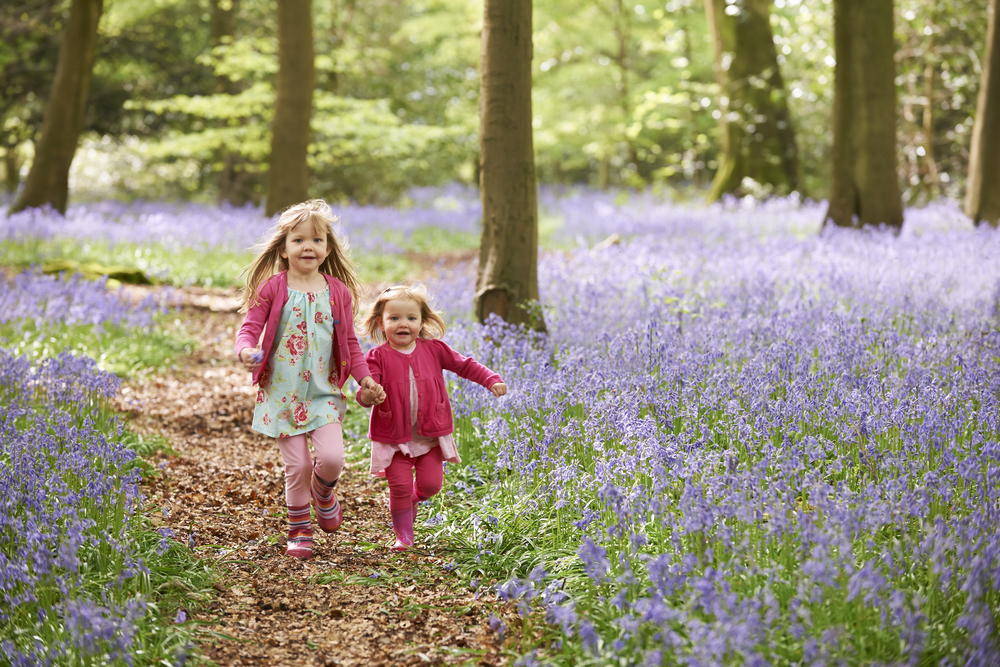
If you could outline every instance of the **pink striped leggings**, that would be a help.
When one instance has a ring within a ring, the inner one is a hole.
[[[415,458],[397,452],[385,471],[390,493],[389,503],[390,511],[404,510],[416,505],[417,502],[427,500],[441,490],[443,482],[443,459],[440,447],[435,447],[426,453]]]
[[[340,476],[345,464],[345,458],[341,423],[330,423],[309,433],[315,455],[314,464],[305,433],[285,438],[276,438],[285,467],[285,486],[286,504],[290,507],[309,506],[311,496],[310,491],[311,477],[314,467],[317,475],[323,481],[331,483],[337,480]]]

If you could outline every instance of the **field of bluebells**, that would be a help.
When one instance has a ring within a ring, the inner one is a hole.
[[[148,202],[127,203],[108,201],[70,206],[64,219],[45,209],[30,209],[9,217],[0,228],[0,260],[1,264],[26,266],[64,259],[141,269],[149,278],[177,285],[236,286],[240,271],[251,259],[248,249],[264,235],[272,223],[259,208],[210,207],[196,204]],[[344,234],[363,275],[377,275],[400,280],[406,277],[402,251],[443,251],[455,246],[461,248],[478,247],[479,205],[464,188],[414,190],[403,209],[349,205],[334,207],[341,220],[339,230]]]
[[[498,369],[513,389],[502,401],[462,382],[453,392],[465,465],[448,467],[449,486],[424,529],[459,547],[473,587],[498,578],[500,596],[516,603],[522,616],[521,664],[588,665],[831,665],[998,665],[1000,604],[1000,234],[973,228],[952,203],[908,211],[904,232],[829,230],[820,234],[823,206],[786,199],[755,206],[732,202],[705,210],[673,206],[638,197],[618,206],[601,194],[581,194],[554,202],[566,222],[561,233],[578,235],[578,250],[543,257],[539,278],[548,334],[540,338],[458,321],[448,335],[452,344]],[[472,298],[472,280],[460,271],[432,286],[441,305],[460,316]],[[626,240],[595,252],[593,243],[613,232]]]
[[[108,401],[119,392],[120,379],[97,364],[135,369],[135,359],[123,364],[106,357],[110,353],[134,353],[134,340],[154,336],[155,321],[170,309],[162,296],[135,300],[105,289],[104,281],[88,282],[78,276],[50,276],[32,269],[0,277],[0,603],[0,663],[23,666],[184,663],[193,629],[183,626],[185,596],[210,585],[210,574],[194,563],[189,551],[168,532],[158,532],[141,512],[139,453],[149,446],[127,431]]]
[[[501,372],[512,391],[502,400],[461,381],[452,390],[463,465],[448,467],[445,490],[425,513],[417,538],[451,549],[473,589],[490,585],[520,610],[518,629],[496,620],[522,665],[1000,664],[997,623],[1000,612],[1000,234],[975,229],[951,202],[909,210],[903,232],[820,230],[823,205],[786,198],[762,204],[732,200],[706,209],[668,203],[649,195],[543,190],[540,194],[544,246],[539,278],[546,335],[470,323],[475,267],[443,268],[426,284],[451,323],[447,341]],[[269,226],[257,210],[145,204],[72,207],[63,227],[37,212],[0,231],[0,262],[19,263],[36,248],[99,248],[104,260],[129,257],[173,283],[235,280],[203,273],[222,248],[235,268],[247,262],[246,248]],[[411,206],[395,209],[340,207],[341,222],[366,281],[387,278],[376,269],[394,265],[405,250],[474,246],[479,214],[475,193],[455,188],[411,193]]]

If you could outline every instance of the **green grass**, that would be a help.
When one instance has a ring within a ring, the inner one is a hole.
[[[81,242],[75,239],[56,238],[43,241],[34,239],[19,243],[8,241],[0,242],[0,265],[19,271],[35,265],[40,266],[55,262],[68,261],[83,265],[90,264],[140,270],[150,282],[178,286],[191,285],[226,288],[238,287],[242,284],[239,277],[243,269],[253,258],[249,252],[204,248],[166,249],[162,247],[124,243],[113,245],[99,241]],[[357,264],[359,277],[365,282],[398,282],[412,277],[418,266],[401,255],[378,253],[365,253],[354,251],[351,258]],[[478,235],[459,234],[428,228],[414,233],[408,242],[402,235],[390,232],[385,235],[413,253],[429,253],[478,248]]]
[[[93,358],[101,368],[124,378],[162,372],[173,364],[181,356],[193,351],[194,341],[168,329],[168,324],[175,315],[167,314],[156,318],[157,324],[145,330],[130,329],[119,326],[107,326],[103,332],[97,332],[91,325],[50,325],[40,330],[33,321],[0,323],[0,345],[32,360],[55,357],[64,351]]]

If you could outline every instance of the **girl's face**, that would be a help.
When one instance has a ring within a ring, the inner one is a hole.
[[[380,328],[392,348],[399,350],[409,348],[419,336],[422,326],[421,308],[416,301],[406,298],[400,298],[387,301],[384,306],[382,316],[379,321]]]
[[[319,272],[319,268],[329,255],[332,250],[328,247],[326,235],[316,230],[311,222],[304,220],[286,234],[284,247],[279,254],[288,261],[290,273],[299,277],[309,277]]]

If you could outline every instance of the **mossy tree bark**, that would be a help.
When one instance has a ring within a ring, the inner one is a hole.
[[[990,0],[989,9],[987,41],[972,137],[965,206],[966,213],[976,224],[987,223],[994,227],[1000,226],[1000,4],[995,0]]]
[[[279,48],[279,68],[277,76],[275,112],[272,124],[272,135],[269,174],[269,189],[265,209],[268,217],[289,206],[308,199],[309,177],[307,155],[311,132],[310,128],[315,72],[311,0],[277,0],[277,20]]]
[[[893,0],[834,0],[835,70],[831,192],[824,224],[858,228],[868,225],[886,225],[900,229],[903,222],[902,202],[897,167],[895,58]]]
[[[799,159],[794,132],[787,104],[787,95],[780,71],[770,23],[770,0],[741,0],[732,4],[722,0],[704,0],[714,51],[714,68],[722,96],[720,126],[721,154],[719,167],[707,197],[711,203],[726,193],[743,193],[745,179],[749,178],[778,195],[801,189]]]
[[[86,102],[92,74],[98,26],[103,10],[103,0],[72,0],[65,31],[62,38],[56,72],[50,96],[45,109],[40,136],[36,144],[33,162],[21,194],[9,212],[13,213],[31,207],[50,205],[61,213],[65,213],[68,202],[68,185],[69,173],[82,129]]]
[[[481,48],[480,132],[480,180],[483,217],[477,285],[474,307],[479,322],[494,313],[507,321],[543,331],[544,321],[540,311],[532,306],[538,299],[537,269],[538,259],[538,232],[537,199],[531,117],[532,0],[485,0]]]

